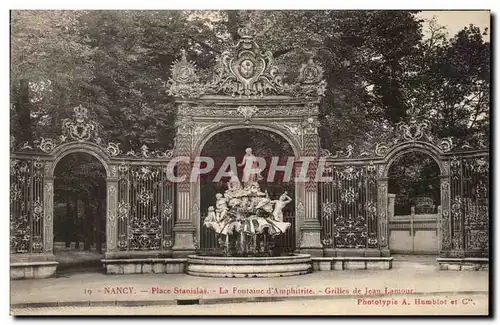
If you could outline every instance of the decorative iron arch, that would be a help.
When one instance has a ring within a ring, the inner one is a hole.
[[[111,177],[110,163],[110,159],[106,151],[105,151],[99,146],[93,143],[85,142],[69,142],[71,143],[66,143],[58,147],[54,150],[52,154],[53,158],[50,168],[49,167],[46,176],[53,177],[55,169],[60,160],[66,156],[73,153],[85,153],[94,157],[101,163],[104,168],[106,172],[106,177]]]
[[[210,128],[200,135],[193,147],[193,152],[194,156],[199,156],[206,144],[211,139],[216,135],[223,132],[231,130],[244,129],[256,129],[269,131],[279,135],[289,144],[293,151],[295,157],[299,157],[300,155],[301,146],[297,139],[292,135],[285,128],[281,128],[275,125],[272,127],[263,123],[244,124],[238,123],[229,123],[222,126],[218,126]]]
[[[426,154],[432,158],[437,165],[440,171],[440,176],[446,176],[448,173],[446,169],[443,164],[443,160],[442,156],[443,152],[437,147],[427,142],[416,141],[414,142],[408,142],[400,144],[394,147],[388,152],[384,158],[385,165],[384,172],[381,176],[387,179],[390,168],[397,159],[409,153],[414,152],[418,152]]]
[[[29,190],[23,190],[23,204],[36,213],[36,222],[32,225],[24,221],[23,216],[17,211],[11,212],[11,225],[19,230],[11,238],[11,242],[20,242],[19,238],[29,238],[12,249],[13,253],[25,253],[27,249],[35,253],[45,254],[45,259],[50,260],[55,259],[53,252],[54,198],[54,175],[55,169],[62,158],[72,153],[85,153],[94,157],[101,163],[106,172],[106,256],[114,256],[120,249],[117,244],[123,242],[123,237],[128,238],[127,233],[130,229],[122,225],[129,221],[132,217],[124,207],[131,202],[126,193],[126,187],[121,183],[127,183],[132,176],[128,174],[120,173],[120,166],[129,164],[134,165],[137,170],[160,170],[162,165],[168,163],[172,157],[173,150],[152,150],[145,144],[138,148],[123,152],[120,148],[120,143],[104,141],[99,134],[100,126],[98,122],[90,118],[88,109],[80,105],[73,108],[73,117],[63,119],[60,136],[52,138],[41,138],[32,143],[16,144],[15,138],[11,136],[11,183],[18,173],[24,173],[21,177],[31,177],[36,178],[35,182],[28,183]],[[163,244],[161,250],[168,250],[171,245],[171,224],[167,221],[160,224]],[[167,182],[162,182],[162,192],[166,194],[157,199],[162,207],[164,202],[170,200],[175,186]],[[19,183],[14,180],[11,190],[14,194],[14,200],[20,202],[19,195]],[[21,165],[12,162],[18,160],[26,162]],[[166,213],[164,208],[162,216],[171,215]]]

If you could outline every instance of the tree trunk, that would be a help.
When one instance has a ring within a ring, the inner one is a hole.
[[[65,218],[64,223],[65,245],[66,248],[70,248],[71,244],[71,232],[73,228],[71,224],[72,219],[70,201],[68,197],[66,199],[65,205],[66,203]]]
[[[242,27],[244,27],[240,25],[240,21],[239,12],[236,10],[227,10],[226,13],[228,20],[226,25],[229,33],[230,33],[234,42],[236,42],[240,38],[238,33],[238,29]]]
[[[95,231],[96,245],[96,249],[99,254],[102,254],[102,246],[101,227],[103,208],[102,200],[99,197],[98,201],[97,214],[96,212],[94,221],[96,226]]]
[[[84,215],[83,217],[84,221],[83,225],[84,243],[84,250],[86,251],[90,251],[91,249],[92,235],[93,226],[92,221],[92,214],[93,210],[91,205],[89,201],[85,200],[83,209]]]
[[[73,218],[75,226],[73,227],[74,231],[75,249],[79,249],[80,247],[80,224],[78,204],[78,200],[75,196],[74,199],[74,209]]]
[[[31,143],[33,142],[33,138],[30,112],[31,114],[31,104],[29,100],[29,83],[27,79],[20,79],[17,100],[15,104],[19,127],[17,134],[18,138],[18,143],[23,144],[26,142]]]

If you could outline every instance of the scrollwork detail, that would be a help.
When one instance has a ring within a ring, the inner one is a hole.
[[[249,26],[238,29],[240,38],[233,46],[220,54],[216,59],[216,64],[213,68],[212,80],[201,81],[197,76],[195,63],[187,60],[186,51],[181,51],[181,58],[173,63],[171,70],[172,76],[166,84],[168,95],[185,98],[196,98],[206,94],[220,94],[232,96],[252,96],[283,95],[283,94],[301,97],[319,97],[324,95],[326,90],[326,82],[323,78],[323,69],[318,63],[314,62],[313,55],[300,69],[298,79],[294,84],[290,85],[283,82],[283,77],[274,61],[273,53],[269,51],[263,51],[254,39],[256,32]]]

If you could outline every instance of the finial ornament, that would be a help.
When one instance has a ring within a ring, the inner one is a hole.
[[[238,33],[241,38],[246,40],[247,39],[252,39],[255,37],[256,33],[256,32],[248,23],[247,25],[238,29]]]
[[[187,60],[187,56],[186,52],[183,48],[181,51],[181,57],[179,60],[175,61],[171,71],[172,73],[172,79],[177,83],[185,84],[186,83],[195,82],[197,78],[196,77],[196,67],[195,63]]]
[[[188,61],[186,52],[183,48],[181,51],[181,58],[173,63],[171,70],[171,76],[167,82],[168,94],[170,95],[182,97],[196,97],[200,95],[204,92],[203,86],[198,83],[197,68],[195,63],[191,61]]]
[[[312,54],[309,58],[307,63],[303,64],[302,65],[299,72],[299,80],[306,84],[313,84],[320,83],[323,77],[323,75],[324,71],[322,67],[314,62],[314,60]]]

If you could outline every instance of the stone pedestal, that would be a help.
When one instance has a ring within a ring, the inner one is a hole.
[[[384,256],[380,250],[375,248],[371,249],[363,249],[347,248],[349,249],[341,248],[325,248],[324,251],[324,256],[327,257],[379,257]]]
[[[312,256],[323,256],[323,248],[321,242],[321,227],[318,220],[314,219],[306,219],[300,229],[301,233],[301,239],[299,249],[301,253],[308,254]]]
[[[172,250],[159,250],[143,251],[137,250],[139,251],[120,251],[106,252],[104,255],[106,259],[120,259],[124,260],[129,259],[133,259],[156,258],[172,258]]]
[[[137,258],[135,259],[105,259],[101,260],[106,270],[106,274],[135,274],[158,273],[165,273],[169,274],[174,273],[184,273],[186,260],[182,258]]]
[[[173,229],[174,233],[174,245],[172,248],[172,257],[186,257],[189,255],[195,254],[197,243],[195,235],[196,235],[196,228],[192,223],[188,221],[189,222],[177,222]]]
[[[316,258],[312,258],[313,268],[314,271],[322,271],[345,270],[388,270],[392,268],[392,264],[393,258],[391,257],[318,257]]]
[[[390,257],[391,255],[391,251],[388,249],[381,249],[380,252],[380,256],[385,257]]]
[[[489,258],[437,258],[437,262],[440,270],[465,271],[488,271],[489,267]]]
[[[46,278],[54,276],[57,268],[58,262],[27,262],[23,263],[10,263],[10,276],[12,280],[23,279],[37,279]]]
[[[55,256],[51,253],[43,253],[41,254],[12,254],[10,264],[10,276],[12,280],[23,279],[31,279],[46,278],[54,276],[56,272],[57,266],[59,263],[55,261]]]

